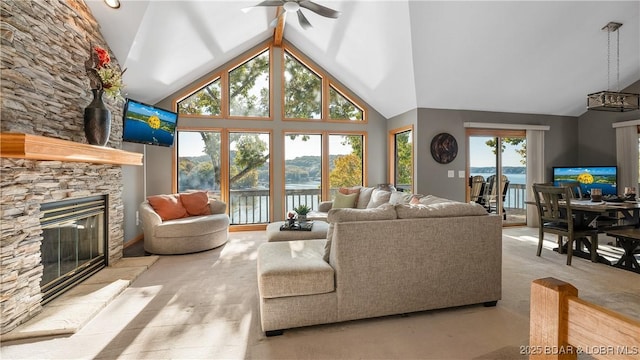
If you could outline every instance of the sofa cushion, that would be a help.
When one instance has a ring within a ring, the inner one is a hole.
[[[197,192],[183,193],[179,194],[180,201],[190,216],[209,215],[211,214],[211,209],[209,205],[209,199],[206,191],[198,191]]]
[[[334,227],[334,223],[338,223],[354,221],[365,221],[388,220],[392,220],[397,218],[396,212],[393,205],[386,203],[376,208],[364,209],[331,209],[328,213],[327,220],[329,223],[329,227],[327,235],[327,239],[324,252],[324,260],[329,263],[330,251]]]
[[[400,204],[395,206],[398,218],[402,219],[417,218],[453,217],[460,216],[474,216],[487,215],[486,209],[480,205],[475,203],[470,204],[460,202],[451,201],[447,202],[441,202],[428,205],[422,204],[415,205],[411,204]]]
[[[319,294],[335,291],[334,280],[334,269],[326,262],[322,258],[325,240],[304,240],[280,242],[271,242],[260,245],[258,252],[257,266],[259,291],[262,298],[273,298]]]
[[[188,240],[187,238],[213,233],[222,230],[227,229],[229,224],[229,217],[225,214],[217,214],[213,215],[188,217],[184,218],[165,221],[154,228],[154,237],[171,238],[184,238]]]
[[[354,208],[355,206],[358,194],[354,193],[350,194],[347,194],[337,193],[335,198],[333,202],[332,208]]]
[[[360,190],[361,186],[357,186],[355,187],[343,187],[339,188],[338,192],[345,195],[353,194],[357,194],[355,202],[356,205],[357,203],[360,192]]]
[[[189,216],[186,210],[179,199],[176,195],[171,194],[169,195],[157,195],[146,197],[149,203],[156,213],[160,216],[163,221],[176,219],[183,218]]]
[[[350,209],[346,208],[338,209],[331,209],[328,213],[327,219],[329,223],[359,221],[392,220],[397,219],[396,212],[393,205],[386,203],[375,208],[361,209]]]
[[[401,204],[405,204],[409,203],[410,200],[413,195],[409,193],[405,192],[396,191],[392,191],[389,199],[389,203],[393,205]]]
[[[374,189],[373,187],[361,187],[356,208],[363,209],[367,208],[367,204],[368,205],[371,198],[372,193]]]
[[[370,200],[368,204],[367,203],[367,208],[376,208],[381,205],[389,202],[391,196],[391,192],[389,191],[378,189],[374,189],[372,192]]]
[[[434,204],[445,203],[449,203],[453,202],[455,203],[459,203],[459,202],[449,199],[439,197],[432,195],[424,195],[426,196],[421,196],[418,200],[420,204],[429,205]]]

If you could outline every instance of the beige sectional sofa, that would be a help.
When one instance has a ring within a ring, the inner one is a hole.
[[[357,192],[356,200],[351,208],[364,209],[376,207],[384,203],[389,203],[394,205],[399,204],[407,204],[413,195],[410,193],[387,189],[382,189],[378,187],[367,187],[355,186],[350,188],[341,188],[340,190],[344,189],[348,192]],[[312,220],[319,220],[326,221],[329,212],[334,206],[334,200],[329,201],[324,201],[319,203],[317,209],[312,211],[307,215],[307,219]],[[418,197],[422,197],[424,195],[417,195]]]
[[[327,239],[266,243],[259,247],[257,268],[262,330],[269,335],[281,334],[282,329],[473,304],[495,305],[501,297],[501,218],[488,214],[480,205],[463,203],[427,196],[417,205],[401,204],[397,205],[385,204],[377,208],[363,209],[331,209],[328,214],[329,230]]]

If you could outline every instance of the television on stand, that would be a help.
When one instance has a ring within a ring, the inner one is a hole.
[[[178,116],[176,112],[169,111],[131,99],[127,98],[125,103],[123,119],[123,141],[153,145],[169,147],[173,146],[177,126]]]
[[[579,181],[582,193],[590,196],[592,189],[597,188],[601,189],[603,195],[617,195],[617,166],[559,166],[553,168],[553,183],[557,186],[566,181]]]

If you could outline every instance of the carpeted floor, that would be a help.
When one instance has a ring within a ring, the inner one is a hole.
[[[287,330],[283,336],[266,338],[260,328],[256,281],[256,249],[265,239],[264,232],[231,232],[229,243],[220,248],[196,254],[177,256],[163,256],[148,270],[138,277],[135,282],[78,332],[70,337],[15,343],[2,344],[0,358],[5,359],[23,358],[42,359],[58,358],[141,359],[191,358],[196,359],[340,359],[364,358],[381,359],[525,359],[519,348],[528,344],[529,320],[529,288],[532,280],[551,276],[570,282],[579,289],[581,297],[640,320],[640,275],[635,273],[576,258],[571,267],[564,265],[565,256],[551,251],[553,243],[549,240],[541,257],[536,257],[537,230],[528,228],[506,228],[503,234],[503,299],[493,308],[473,306],[364,320]]]

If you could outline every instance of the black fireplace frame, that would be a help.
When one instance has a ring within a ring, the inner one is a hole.
[[[41,289],[42,297],[41,304],[45,304],[58,296],[71,289],[78,284],[107,266],[108,266],[109,230],[109,195],[96,195],[91,196],[45,203],[41,204],[41,211],[45,216],[41,218],[41,227],[44,228],[59,223],[71,220],[76,219],[80,216],[96,212],[96,208],[103,208],[103,244],[102,255],[95,258],[83,264],[72,271],[62,275],[54,280],[45,284],[41,284]],[[68,209],[74,207],[74,212],[65,213]],[[103,205],[95,205],[101,203]]]

